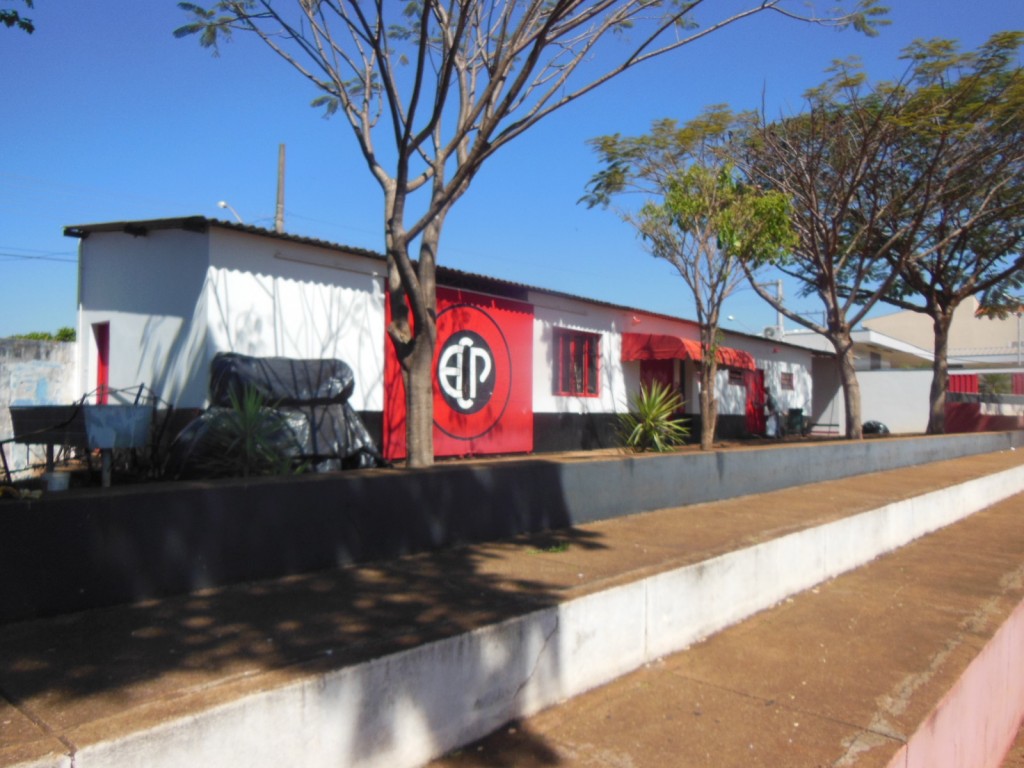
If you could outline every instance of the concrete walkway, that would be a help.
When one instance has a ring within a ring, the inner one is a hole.
[[[518,619],[571,605],[585,612],[587,597],[618,594],[628,603],[630,586],[735,552],[826,526],[901,500],[1019,469],[1022,452],[1003,452],[714,503],[644,514],[545,535],[123,607],[0,627],[0,766],[324,765],[337,763],[399,765],[410,742],[452,743],[448,716],[458,702],[417,694],[413,679],[432,667],[411,667],[412,651],[428,654],[453,638],[467,654],[435,674],[463,674],[473,709],[500,717],[496,704],[518,651],[538,639],[526,632],[503,645],[472,645],[486,627],[515,627]],[[437,765],[698,766],[886,765],[1024,598],[1024,501],[1016,496],[845,576],[829,581],[727,630],[685,653],[661,658],[629,676],[501,731],[496,739],[464,749]],[[570,652],[564,649],[548,679],[563,683],[574,668]],[[629,637],[630,628],[602,618],[597,616],[598,635]],[[354,678],[354,668],[367,668],[377,678]],[[533,666],[524,672],[531,683],[540,676]]]
[[[1007,668],[1016,676],[1016,713],[1024,710],[1024,496],[1018,495],[784,602],[683,651],[523,721],[514,722],[489,737],[430,764],[432,768],[571,766],[594,768],[862,766],[919,766],[933,768],[1001,764],[984,759],[985,741],[993,736],[983,714],[1003,709]],[[1016,622],[1004,644],[1016,650],[1016,661],[977,672],[979,690],[958,701],[946,701],[959,732],[943,733],[945,721],[933,711],[1012,615]],[[1024,768],[1023,730],[1002,764],[1007,768]]]

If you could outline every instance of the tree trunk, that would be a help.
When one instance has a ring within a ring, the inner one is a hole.
[[[702,366],[701,379],[701,400],[700,404],[701,416],[701,439],[700,444],[701,450],[712,450],[717,424],[717,401],[714,394],[715,384],[715,371],[705,371]]]
[[[702,343],[700,373],[700,388],[701,436],[700,443],[701,450],[711,450],[713,446],[717,424],[717,401],[716,396],[717,352],[712,334],[706,328],[702,330]]]
[[[861,403],[859,384],[856,374],[852,340],[848,332],[838,334],[831,339],[836,351],[841,381],[843,389],[846,418],[846,438],[860,440],[863,436],[862,428]]]
[[[436,344],[436,252],[443,216],[438,216],[436,224],[425,229],[421,237],[419,262],[413,265],[409,256],[407,238],[401,223],[404,196],[392,194],[387,201],[389,216],[386,229],[388,268],[387,288],[390,301],[392,320],[387,332],[401,367],[405,389],[406,419],[406,460],[409,467],[424,467],[433,464],[433,361]]]
[[[952,319],[952,313],[936,309],[933,319],[934,343],[933,376],[930,388],[929,403],[929,416],[927,428],[927,434],[945,434],[945,421],[946,399],[948,384],[948,347],[949,331]]]
[[[406,398],[406,420],[407,466],[412,467],[424,467],[432,465],[434,456],[433,441],[433,365],[435,332],[423,333],[418,328],[413,349],[407,360],[407,369],[403,370]]]
[[[415,347],[409,359],[408,373],[406,377],[407,431],[407,463],[409,467],[429,467],[434,461],[433,431],[434,417],[434,383],[435,375],[433,364],[436,345],[436,254],[444,215],[438,215],[433,223],[424,230],[421,240],[417,270],[422,311],[415,313]]]

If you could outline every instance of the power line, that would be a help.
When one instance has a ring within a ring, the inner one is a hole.
[[[55,255],[34,255],[22,253],[15,253],[4,251],[0,251],[0,257],[8,259],[13,259],[35,261],[48,261],[66,263],[78,263],[78,258],[59,258]]]

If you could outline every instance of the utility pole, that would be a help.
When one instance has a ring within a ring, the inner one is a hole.
[[[784,336],[784,316],[781,310],[777,310],[777,325],[780,339]],[[777,302],[781,307],[783,299],[783,282],[781,278],[776,281],[776,298]]]
[[[275,223],[274,228],[276,233],[283,233],[284,229],[284,195],[285,173],[285,144],[279,144],[278,161],[277,186],[277,193],[275,219]]]
[[[783,301],[783,282],[781,278],[773,282],[757,283],[758,286],[768,288],[766,287],[775,286],[775,297],[778,306],[781,306]],[[777,311],[776,326],[776,332],[780,340],[784,335],[784,316],[781,310],[776,307]]]

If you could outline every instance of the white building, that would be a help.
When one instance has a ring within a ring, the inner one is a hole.
[[[404,406],[395,359],[386,338],[385,262],[381,254],[201,217],[71,226],[64,233],[80,239],[79,337],[81,391],[98,393],[145,385],[174,407],[205,407],[209,363],[217,352],[232,351],[255,356],[344,359],[355,371],[356,387],[351,402],[391,459],[403,455]],[[437,377],[435,381],[435,444],[438,456],[559,450],[613,446],[616,421],[642,380],[669,380],[684,393],[687,413],[698,414],[697,371],[699,329],[695,322],[439,267]],[[721,436],[764,433],[763,390],[771,390],[781,410],[800,409],[810,414],[816,382],[812,383],[812,352],[782,341],[725,332],[717,386]]]

